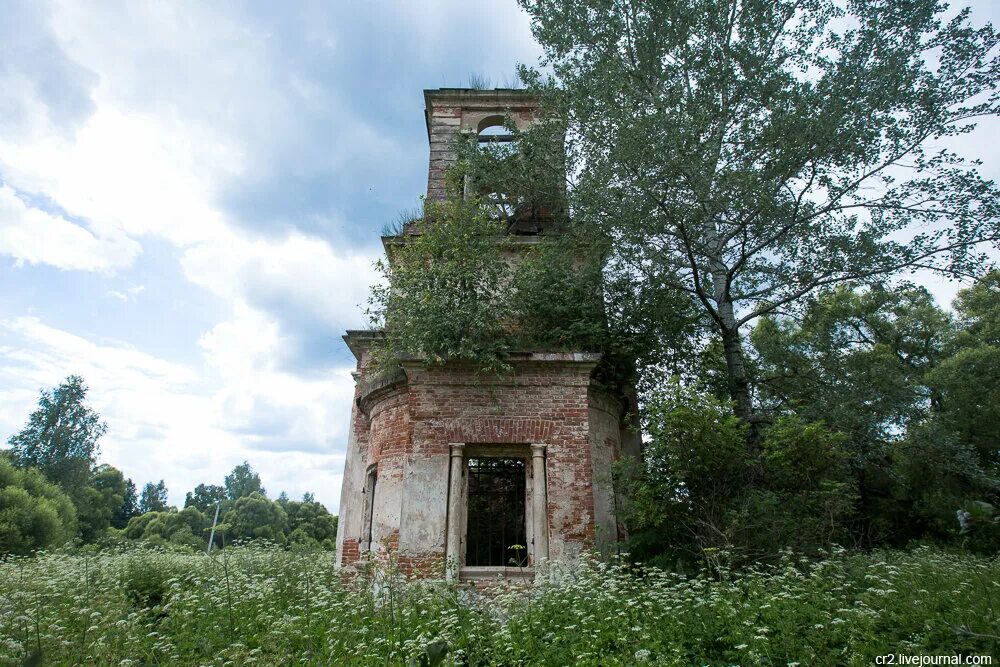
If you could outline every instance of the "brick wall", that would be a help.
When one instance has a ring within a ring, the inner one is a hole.
[[[402,478],[405,467],[421,459],[448,455],[450,443],[507,444],[545,443],[547,447],[548,517],[552,558],[571,557],[593,539],[594,509],[591,451],[588,426],[591,363],[516,361],[512,375],[491,379],[483,378],[465,366],[453,364],[426,370],[420,363],[407,365],[407,382],[370,399],[367,460],[378,463],[380,485],[387,477]],[[413,569],[413,563],[441,562],[444,550],[415,551],[406,542],[397,544],[406,567]]]
[[[345,539],[343,543],[341,563],[343,565],[350,565],[360,561],[361,557],[359,541],[356,539]]]

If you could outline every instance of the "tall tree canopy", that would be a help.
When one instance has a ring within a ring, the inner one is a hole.
[[[102,464],[95,469],[88,484],[78,498],[76,502],[79,517],[81,538],[86,542],[93,541],[114,524],[128,498],[128,483],[121,471],[107,464]]]
[[[209,484],[207,485],[202,483],[197,485],[193,491],[186,494],[184,507],[197,507],[201,512],[206,512],[217,504],[227,499],[225,488],[219,485]]]
[[[771,315],[760,319],[750,338],[751,375],[759,400],[777,418],[760,432],[760,457],[751,458],[743,440],[747,425],[729,412],[718,386],[686,387],[674,381],[650,393],[644,410],[645,460],[620,476],[631,499],[623,508],[633,541],[629,551],[641,557],[668,554],[668,564],[677,558],[700,559],[704,549],[728,548],[735,557],[759,559],[790,545],[807,550],[833,541],[846,546],[904,545],[913,540],[960,541],[970,548],[994,554],[1000,546],[1000,521],[993,520],[1000,505],[1000,467],[997,460],[997,421],[991,417],[1000,399],[996,316],[1000,311],[1000,291],[995,271],[959,293],[955,301],[956,318],[935,305],[927,290],[911,286],[897,290],[830,288],[805,301],[798,317]]]
[[[139,500],[139,508],[141,513],[156,512],[161,512],[168,509],[168,492],[164,481],[161,479],[158,483],[148,482],[144,487]]]
[[[119,529],[125,528],[131,518],[139,514],[139,500],[137,490],[133,480],[129,478],[125,480],[125,491],[122,503],[115,512],[112,521],[112,526]]]
[[[255,493],[266,496],[266,492],[262,485],[259,474],[255,472],[248,462],[244,461],[243,463],[235,466],[231,473],[224,478],[224,484],[225,492],[230,500],[237,500]]]
[[[636,301],[658,291],[684,292],[699,307],[724,348],[727,385],[738,416],[753,422],[754,405],[745,359],[744,327],[762,316],[795,306],[803,296],[830,284],[880,280],[916,268],[963,276],[978,274],[988,265],[985,250],[997,241],[1000,204],[997,187],[960,156],[942,146],[941,140],[971,131],[977,118],[998,113],[998,35],[992,26],[972,27],[968,9],[951,13],[937,0],[892,1],[690,0],[523,0],[553,79],[546,81],[536,72],[522,71],[528,83],[544,94],[568,126],[569,195],[573,220],[599,229],[611,242],[610,272],[631,280]]]
[[[84,402],[88,389],[80,375],[72,375],[52,391],[42,390],[37,409],[30,415],[27,425],[18,433],[9,438],[13,459],[19,467],[37,467],[49,480],[58,484],[76,500],[89,480],[98,450],[98,441],[108,429],[97,413]]]
[[[960,292],[954,306],[958,314],[958,330],[947,348],[949,355],[931,374],[929,380],[938,393],[942,420],[972,446],[983,459],[1000,472],[1000,371],[1000,272],[994,271],[970,288]]]

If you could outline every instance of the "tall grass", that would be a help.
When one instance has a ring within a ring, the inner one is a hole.
[[[0,664],[217,664],[282,664],[433,665],[443,654],[443,664],[496,665],[768,664],[777,665],[872,665],[876,656],[890,654],[1000,654],[1000,562],[931,549],[863,555],[832,554],[821,562],[786,558],[780,567],[715,577],[688,577],[585,558],[574,567],[555,570],[530,590],[498,588],[486,595],[441,583],[402,582],[391,569],[372,569],[353,579],[341,579],[328,552],[293,552],[266,546],[242,546],[213,555],[131,547],[88,554],[48,553],[0,561]]]

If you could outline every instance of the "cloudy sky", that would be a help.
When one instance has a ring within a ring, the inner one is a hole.
[[[250,460],[273,495],[284,489],[293,497],[312,490],[333,511],[338,503],[352,392],[352,357],[339,338],[345,329],[360,327],[381,227],[401,210],[416,206],[426,186],[427,143],[422,114],[422,89],[462,85],[473,72],[500,82],[512,78],[516,62],[536,62],[539,51],[514,0],[489,6],[469,1],[240,3],[166,2],[4,2],[0,31],[0,440],[23,427],[41,388],[52,387],[70,373],[82,374],[90,386],[92,403],[110,425],[100,456],[138,483],[164,478],[174,504],[199,482],[221,483],[224,474],[243,459]]]
[[[100,456],[138,483],[164,478],[174,504],[198,483],[221,483],[225,473],[245,458],[259,471],[270,494],[314,492],[332,511],[337,509],[353,384],[353,359],[339,337],[345,329],[360,327],[381,227],[401,210],[415,207],[426,186],[427,143],[422,114],[422,88],[463,85],[474,72],[501,84],[512,77],[517,62],[534,63],[540,53],[514,0],[450,0],[274,3],[0,0],[0,419],[0,443],[22,427],[42,388],[53,387],[69,374],[82,374],[91,387],[91,402],[110,424]],[[995,177],[996,122],[963,141],[970,154],[991,160],[986,169]],[[976,23],[997,19],[997,2],[982,0],[975,5]],[[935,285],[945,300],[955,287]]]

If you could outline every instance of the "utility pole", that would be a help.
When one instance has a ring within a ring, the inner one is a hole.
[[[216,528],[218,518],[221,504],[221,501],[218,501],[216,505],[216,509],[211,530],[206,553],[209,554],[211,552],[214,540],[214,535]]]

